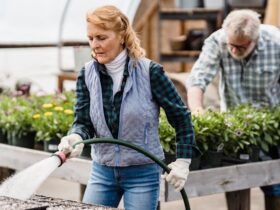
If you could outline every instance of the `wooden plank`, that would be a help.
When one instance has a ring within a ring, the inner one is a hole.
[[[0,48],[38,48],[51,47],[66,46],[64,47],[71,46],[89,46],[89,43],[84,41],[66,41],[61,44],[61,45],[58,43],[53,42],[53,43],[48,42],[44,43],[35,43],[37,42],[31,43],[32,42],[28,43],[29,42],[25,43],[15,42],[11,43],[7,42],[3,43],[0,43]]]
[[[51,153],[40,151],[29,149],[13,146],[2,144],[0,144],[0,166],[15,169],[20,171],[37,162],[51,156]],[[86,160],[79,158],[74,158],[67,160],[67,162],[53,172],[51,176],[62,179],[79,183],[86,184],[90,174],[91,162],[90,160]]]
[[[243,164],[216,168],[194,171],[190,173],[185,189],[189,197],[194,197],[239,190],[257,187],[280,183],[280,159],[276,160],[265,161],[245,164]],[[180,194],[176,193],[169,193],[167,200],[169,201],[181,199]],[[172,191],[172,187],[168,184],[168,188]]]
[[[160,55],[160,60],[162,61],[179,62],[192,62],[196,61],[199,56],[200,52],[201,51],[173,51],[171,52],[162,52]]]
[[[160,14],[160,19],[165,20],[199,20],[204,19],[209,21],[210,20],[216,20],[219,15],[220,15],[221,11],[220,9],[216,9],[198,8],[187,9],[177,8],[164,8],[166,9],[161,9]]]
[[[227,192],[246,189],[260,186],[264,186],[273,184],[280,183],[280,159],[274,160],[259,162],[223,167],[193,171],[191,170],[185,189],[189,197],[203,196],[211,194]],[[51,153],[17,147],[4,144],[0,144],[0,167],[6,167],[18,170],[22,170],[27,167],[41,160],[49,157]],[[54,172],[51,176],[82,184],[86,184],[90,174],[91,161],[78,158],[72,158]],[[170,185],[165,186],[161,185],[164,192],[160,194],[164,201],[180,200],[181,197],[180,193],[176,193]]]
[[[137,11],[135,16],[133,25],[134,29],[138,32],[142,30],[142,29],[148,21],[149,23],[149,18],[154,14],[155,14],[158,8],[158,1],[156,0],[152,0],[148,1],[141,1],[140,5]]]

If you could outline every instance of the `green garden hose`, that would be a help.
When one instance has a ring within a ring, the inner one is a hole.
[[[72,146],[74,147],[79,144],[81,143],[85,144],[89,144],[106,143],[116,144],[128,147],[137,151],[143,154],[148,157],[159,165],[162,169],[168,173],[170,173],[171,169],[163,162],[150,153],[144,150],[140,147],[130,143],[126,141],[121,139],[105,138],[91,138],[93,139],[84,140],[76,143]],[[184,187],[180,192],[184,202],[185,208],[186,210],[190,210],[190,207],[187,195],[184,189]]]

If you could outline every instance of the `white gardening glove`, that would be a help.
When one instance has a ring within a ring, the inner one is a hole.
[[[82,141],[82,139],[80,135],[76,134],[72,133],[74,134],[67,135],[69,136],[64,136],[61,140],[60,144],[58,146],[59,151],[61,151],[65,153],[67,155],[68,153],[68,158],[71,158],[80,156],[82,152],[84,145],[85,144],[81,143],[75,146],[75,148],[73,148],[73,145],[78,142],[81,141]]]
[[[178,158],[177,160],[173,162],[168,165],[168,166],[171,170],[169,174],[168,175],[166,171],[162,176],[162,178],[163,178],[173,186],[177,192],[181,191],[186,183],[189,172],[189,166],[191,162],[191,159]]]

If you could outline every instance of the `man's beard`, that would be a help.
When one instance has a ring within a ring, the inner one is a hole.
[[[234,59],[239,60],[245,59],[248,55],[249,56],[254,49],[256,45],[256,42],[252,41],[252,42],[248,47],[244,53],[240,55],[233,54],[228,46],[228,50],[230,54]]]

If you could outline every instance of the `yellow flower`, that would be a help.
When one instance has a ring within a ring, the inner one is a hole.
[[[52,116],[54,114],[51,112],[46,112],[45,111],[44,116],[49,117],[47,116]]]
[[[57,106],[53,109],[56,111],[63,111],[63,107]]]
[[[40,114],[34,114],[33,117],[33,119],[37,119],[40,118]]]
[[[73,114],[73,111],[69,109],[67,109],[63,111],[65,112],[63,113],[68,114]]]
[[[51,104],[43,104],[42,107],[45,108],[52,108],[53,106],[53,104],[49,103]]]

